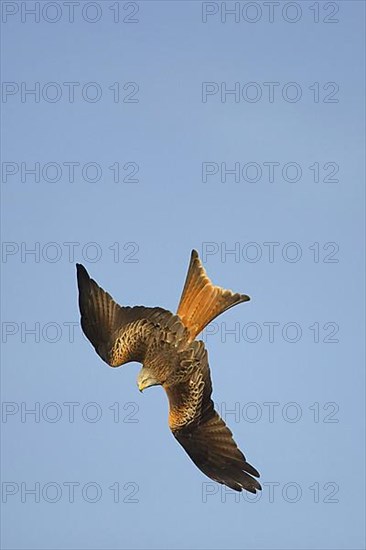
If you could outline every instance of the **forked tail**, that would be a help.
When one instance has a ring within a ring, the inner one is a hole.
[[[193,249],[185,283],[177,313],[188,330],[190,335],[190,340],[192,340],[214,319],[223,312],[240,303],[251,300],[249,296],[233,292],[212,284],[199,258],[197,251]]]

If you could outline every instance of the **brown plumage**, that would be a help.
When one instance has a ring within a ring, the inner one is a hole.
[[[262,488],[253,476],[259,477],[258,471],[249,464],[233,440],[232,433],[214,409],[211,397],[212,387],[207,352],[203,342],[195,339],[205,326],[221,313],[235,305],[250,300],[248,296],[235,293],[213,285],[206,273],[196,251],[192,251],[191,259],[182,295],[176,315],[160,307],[121,307],[90,277],[83,265],[77,264],[77,275],[82,329],[99,355],[109,366],[116,367],[135,360],[143,364],[138,379],[139,390],[155,385],[162,385],[167,393],[169,404],[169,425],[172,433],[201,471],[212,479],[238,491],[245,489],[253,493]]]

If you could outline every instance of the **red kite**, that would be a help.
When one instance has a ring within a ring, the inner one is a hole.
[[[259,482],[252,476],[259,477],[258,471],[250,465],[233,440],[232,433],[215,410],[211,397],[212,386],[207,353],[203,342],[194,338],[217,316],[235,305],[249,300],[249,296],[232,292],[213,285],[208,277],[196,251],[192,251],[191,259],[181,299],[176,314],[159,307],[121,307],[90,277],[83,265],[77,264],[77,275],[82,329],[100,357],[112,368],[133,361],[141,362],[142,366],[137,380],[140,391],[150,386],[161,385],[165,389],[169,402],[169,426],[173,434],[199,469],[210,478],[237,491],[244,489],[253,493],[261,489]]]

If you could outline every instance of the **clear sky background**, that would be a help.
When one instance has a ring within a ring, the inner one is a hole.
[[[69,5],[40,2],[39,23],[23,9],[34,8],[34,2],[2,2],[3,128],[2,170],[3,219],[2,370],[2,547],[8,549],[364,549],[364,404],[363,317],[364,123],[364,2],[303,2],[274,5],[273,18],[266,3],[238,3],[241,12],[226,18],[220,2],[106,2],[76,4],[72,20]],[[192,248],[197,248],[214,283],[251,295],[252,301],[227,312],[203,334],[209,351],[215,400],[249,461],[261,471],[262,493],[259,499],[226,491],[203,475],[175,441],[167,426],[167,400],[161,387],[137,393],[138,364],[112,370],[100,360],[79,329],[75,261],[85,264],[91,275],[123,305],[159,305],[175,312]],[[236,87],[240,97],[223,93]],[[39,97],[24,92],[39,87]],[[236,165],[240,174],[224,174]],[[26,171],[39,168],[39,176]]]

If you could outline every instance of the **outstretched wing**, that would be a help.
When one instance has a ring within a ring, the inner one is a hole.
[[[130,307],[122,307],[117,304],[110,295],[101,288],[89,275],[86,269],[81,264],[77,264],[77,277],[79,293],[79,305],[81,316],[81,325],[85,334],[94,347],[99,356],[110,366],[118,366],[129,361],[139,360],[142,351],[140,343],[147,339],[142,337],[143,333],[155,326],[163,326],[173,318],[173,314],[168,311],[158,307],[150,308],[142,306]]]
[[[258,471],[247,462],[245,456],[238,448],[233,438],[232,433],[225,423],[215,410],[211,397],[212,389],[207,353],[202,342],[198,342],[199,348],[192,359],[193,366],[192,373],[187,380],[165,388],[168,396],[170,405],[169,424],[173,434],[199,469],[210,478],[235,490],[240,491],[244,489],[253,493],[261,489],[259,482],[251,476],[259,477]]]

